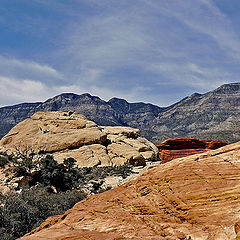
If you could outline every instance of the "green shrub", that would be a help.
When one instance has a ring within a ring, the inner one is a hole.
[[[64,159],[63,164],[65,165],[68,170],[70,170],[74,168],[77,161],[73,158],[71,157],[69,158]]]
[[[9,160],[8,157],[4,155],[0,155],[0,167],[4,167],[8,162],[9,164]]]
[[[58,162],[54,159],[52,155],[47,155],[47,156],[43,158],[40,162],[39,178],[37,181],[41,183],[45,186],[54,186],[57,190],[58,191],[64,191],[72,189],[74,184],[73,183],[75,179],[74,178],[71,173],[71,168],[69,164],[67,167],[63,164],[58,164]],[[73,165],[72,162],[71,165]]]
[[[76,203],[81,200],[85,198],[84,194],[75,190],[57,193],[57,194],[48,192],[47,189],[42,186],[35,186],[35,187],[22,191],[20,194],[16,193],[11,193],[5,196],[1,196],[0,217],[0,232],[1,240],[12,240],[20,237],[32,230],[38,226],[48,217],[54,215],[62,214]]]
[[[45,186],[55,187],[57,191],[63,191],[70,190],[74,188],[80,188],[85,186],[88,182],[92,180],[96,181],[100,181],[106,177],[111,176],[120,176],[124,179],[132,173],[132,167],[128,165],[119,166],[115,167],[111,166],[99,167],[90,167],[80,168],[76,167],[76,160],[73,158],[68,158],[64,159],[63,164],[59,164],[52,155],[40,156],[38,161],[33,161],[33,154],[24,155],[23,153],[19,153],[20,159],[15,159],[14,166],[15,176],[19,177],[22,176],[29,176],[33,170],[37,170],[37,174],[34,175],[30,185],[31,186],[35,185],[36,183],[40,183]],[[95,193],[99,192],[101,184],[97,184],[95,189]]]

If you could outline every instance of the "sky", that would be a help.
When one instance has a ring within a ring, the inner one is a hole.
[[[44,101],[61,93],[72,92],[78,94],[89,93],[106,100],[116,97],[123,98],[130,102],[143,102],[150,103],[160,106],[168,106],[196,92],[203,93],[210,91],[226,83],[240,82],[240,0],[234,0],[20,0],[0,0],[0,106],[12,105],[24,102]]]

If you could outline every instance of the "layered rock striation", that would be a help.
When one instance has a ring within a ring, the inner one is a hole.
[[[177,159],[160,166],[154,168],[146,172],[137,179],[126,184],[98,195],[94,195],[85,200],[78,203],[71,209],[66,212],[62,215],[48,218],[41,226],[20,239],[22,240],[29,240],[42,239],[46,240],[55,239],[66,239],[73,240],[88,239],[97,240],[102,239],[107,240],[120,239],[124,240],[131,239],[137,240],[144,239],[154,240],[169,239],[219,240],[228,239],[235,239],[239,229],[240,183],[239,179],[240,159],[240,142],[234,144],[225,146],[216,150],[211,150],[204,153]]]
[[[183,157],[191,155],[205,152],[211,149],[216,149],[223,146],[227,145],[229,143],[219,141],[211,140],[203,140],[187,138],[182,138],[178,139],[168,139],[163,142],[157,146],[160,152],[162,163],[165,163],[174,159]]]
[[[105,166],[114,165],[122,165],[128,163],[137,166],[146,164],[146,161],[154,161],[158,159],[158,151],[155,145],[140,136],[140,130],[127,127],[105,127],[99,126],[94,122],[88,120],[85,116],[72,112],[37,112],[30,118],[18,124],[5,136],[0,140],[0,146],[3,151],[14,152],[18,151],[23,152],[28,148],[33,154],[46,153],[52,154],[58,162],[62,162],[66,158],[72,157],[76,160],[79,167]]]

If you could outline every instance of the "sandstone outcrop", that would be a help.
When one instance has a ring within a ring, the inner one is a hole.
[[[160,152],[162,163],[165,163],[174,159],[183,157],[199,153],[202,153],[207,151],[211,149],[216,149],[223,146],[227,145],[229,143],[218,141],[210,140],[203,140],[187,138],[181,138],[179,139],[168,139],[163,142],[157,146]]]
[[[161,159],[161,163],[165,163],[177,158],[180,158],[196,154],[205,152],[208,150],[202,149],[188,149],[184,150],[161,150],[160,155]]]
[[[159,150],[172,150],[191,149],[216,149],[223,146],[227,145],[229,143],[219,141],[209,140],[204,140],[188,138],[180,138],[178,139],[168,139],[163,142],[157,146]]]
[[[140,130],[128,127],[107,127],[99,126],[92,121],[89,121],[85,116],[72,112],[37,112],[30,118],[18,124],[5,136],[0,140],[0,147],[5,151],[11,152],[18,151],[23,151],[27,148],[35,154],[42,153],[52,153],[58,162],[62,162],[65,158],[72,157],[76,160],[79,167],[105,166],[114,165],[121,165],[125,163],[129,163],[133,165],[145,165],[147,161],[155,161],[158,157],[158,150],[155,145],[140,136]]]
[[[46,240],[55,239],[63,239],[74,240],[86,239],[97,240],[102,239],[107,240],[120,239],[124,240],[131,239],[138,240],[142,239],[151,240],[171,239],[218,240],[233,240],[239,232],[240,181],[239,180],[240,158],[240,142],[221,148],[183,158],[179,158],[160,166],[147,171],[135,180],[119,187],[100,194],[91,196],[87,199],[78,203],[71,209],[66,212],[62,215],[48,218],[41,226],[20,239],[22,240],[29,240],[42,239]]]

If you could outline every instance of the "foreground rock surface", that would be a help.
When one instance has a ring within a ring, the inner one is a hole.
[[[179,139],[168,139],[163,142],[157,146],[160,152],[162,163],[165,163],[174,159],[183,157],[199,153],[202,153],[207,151],[211,149],[215,149],[219,148],[228,144],[228,143],[220,141],[210,140],[204,140],[188,138],[181,138]]]
[[[96,195],[94,195],[85,200],[78,203],[64,214],[60,216],[49,217],[41,226],[22,238],[20,240],[51,239],[66,239],[71,240],[90,239],[95,240],[132,239],[136,240],[145,239],[183,239],[206,240],[222,240],[235,239],[238,231],[240,199],[240,183],[239,179],[240,159],[240,142],[217,149],[195,155],[177,159],[160,166],[147,171],[137,179],[115,189]]]
[[[93,122],[88,120],[85,116],[72,112],[37,112],[30,118],[18,124],[5,136],[0,140],[0,147],[4,151],[13,152],[20,151],[24,152],[27,148],[35,154],[42,152],[53,154],[56,160],[62,162],[65,158],[74,157],[79,167],[105,166],[114,165],[122,165],[125,163],[129,163],[133,165],[145,165],[147,161],[155,161],[158,157],[158,150],[155,145],[140,136],[140,130],[128,127],[102,127]]]

